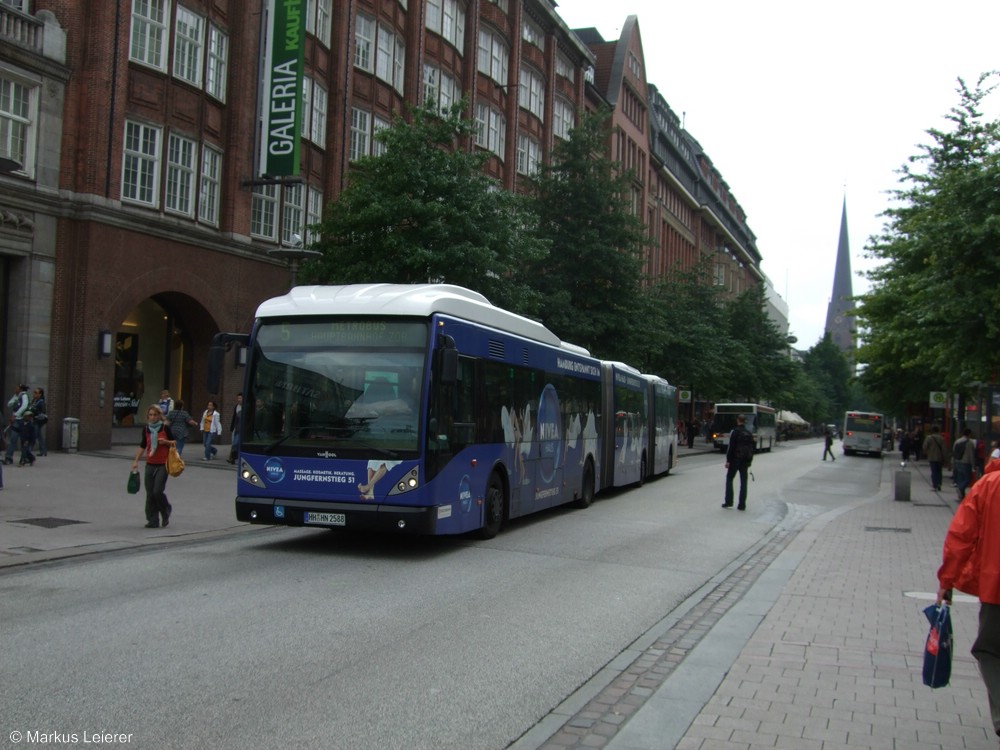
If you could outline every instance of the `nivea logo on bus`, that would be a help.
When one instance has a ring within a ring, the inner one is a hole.
[[[272,457],[265,464],[264,471],[267,478],[270,482],[281,482],[285,477],[285,469],[280,458]]]
[[[563,451],[562,446],[562,426],[560,405],[556,389],[551,383],[544,388],[540,398],[537,417],[538,421],[539,454],[540,460],[539,466],[541,479],[546,483],[551,482],[555,477]]]
[[[470,476],[466,475],[460,480],[458,494],[461,508],[463,513],[467,513],[471,511],[473,500],[473,496],[471,488]]]

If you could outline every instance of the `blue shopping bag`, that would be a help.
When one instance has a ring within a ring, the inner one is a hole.
[[[932,688],[939,688],[948,685],[951,673],[953,645],[952,624],[950,614],[950,608],[947,603],[943,603],[939,606],[931,605],[922,610],[930,623],[930,628],[925,645],[923,671],[923,683]]]

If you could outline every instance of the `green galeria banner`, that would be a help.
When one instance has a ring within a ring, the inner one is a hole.
[[[299,164],[305,35],[305,12],[306,0],[267,0],[266,48],[264,62],[264,84],[262,108],[262,143],[260,159],[260,173],[274,177],[299,175]]]

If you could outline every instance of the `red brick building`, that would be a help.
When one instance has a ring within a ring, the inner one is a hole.
[[[206,392],[207,345],[217,331],[248,331],[259,301],[286,290],[291,280],[286,254],[309,244],[308,228],[343,188],[351,161],[378,148],[372,136],[413,103],[432,99],[443,107],[466,96],[480,128],[476,146],[493,153],[487,169],[509,190],[550,156],[555,139],[567,137],[582,110],[610,103],[615,113],[610,153],[637,172],[633,204],[659,242],[646,267],[657,274],[711,252],[720,260],[719,280],[736,291],[760,278],[756,248],[741,211],[708,158],[682,129],[646,78],[637,21],[630,16],[619,41],[605,42],[593,32],[571,32],[546,0],[362,0],[349,4],[307,0],[300,178],[281,184],[260,180],[256,155],[259,121],[262,0],[3,0],[0,6],[0,135],[0,235],[2,383],[8,393],[20,382],[46,388],[50,415],[48,442],[58,448],[62,418],[79,418],[78,447],[92,449],[135,440],[134,423],[166,388],[197,416],[212,397],[227,416],[243,375],[233,356],[219,395]]]

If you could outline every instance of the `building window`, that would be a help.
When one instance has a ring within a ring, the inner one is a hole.
[[[553,134],[558,137],[567,140],[570,138],[570,132],[575,125],[575,115],[573,105],[566,100],[559,97],[556,97],[553,103]]]
[[[282,215],[282,245],[294,247],[302,247],[304,243],[305,224],[304,197],[305,190],[303,184],[286,185],[284,191],[284,201]]]
[[[158,203],[159,157],[161,132],[159,128],[128,121],[126,121],[123,160],[122,191],[122,200],[154,206]]]
[[[501,85],[506,85],[508,76],[509,54],[509,49],[502,36],[498,33],[484,29],[479,32],[478,55],[478,71],[488,76]]]
[[[508,5],[508,0],[487,0],[495,5],[506,14],[509,10]]]
[[[427,7],[426,27],[442,37],[458,50],[461,55],[464,48],[466,13],[464,3],[459,0],[429,0]]]
[[[200,187],[198,217],[201,221],[212,226],[218,226],[219,214],[222,153],[217,150],[205,145],[202,150],[201,183]]]
[[[325,138],[327,122],[328,93],[319,83],[314,82],[311,101],[309,139],[318,146],[325,147]]]
[[[195,141],[171,133],[168,140],[166,167],[166,178],[164,208],[168,211],[189,216],[193,214],[196,159],[197,147]]]
[[[324,46],[330,48],[331,30],[331,0],[308,0],[306,12],[306,32],[315,35]]]
[[[506,119],[499,110],[481,103],[476,107],[477,133],[477,145],[492,151],[504,160],[504,149],[506,126]]]
[[[207,93],[223,103],[226,99],[228,63],[228,37],[221,29],[214,25],[210,25],[209,30],[208,57],[206,76],[206,89]]]
[[[544,36],[541,28],[527,17],[525,16],[522,23],[522,37],[524,41],[540,49],[544,50]]]
[[[424,64],[424,103],[429,102],[440,111],[448,111],[452,105],[459,97],[459,88],[455,79],[451,76],[442,72],[435,66]]]
[[[178,4],[175,25],[174,56],[174,63],[173,72],[174,76],[200,87],[202,82],[202,68],[205,26],[204,19]]]
[[[354,161],[370,154],[370,124],[371,114],[364,110],[353,108],[352,113],[349,160]]]
[[[541,150],[540,143],[536,140],[525,135],[519,135],[518,140],[517,163],[517,171],[522,174],[531,175],[535,174],[538,170],[541,159]]]
[[[372,18],[359,13],[356,18],[355,31],[355,48],[354,65],[368,72],[374,72],[374,63],[375,23]]]
[[[403,83],[405,48],[405,44],[402,38],[397,36],[392,30],[382,24],[378,24],[378,35],[376,53],[376,63],[375,72],[377,77],[393,86],[399,93],[403,93]]]
[[[519,93],[519,106],[529,111],[541,120],[544,120],[544,81],[540,75],[532,70],[522,67],[520,72]]]
[[[258,185],[253,188],[251,215],[251,235],[258,238],[272,240],[276,239],[277,186],[273,185]]]
[[[386,145],[381,139],[375,138],[380,131],[390,128],[391,124],[387,119],[375,116],[373,121],[372,142],[372,155],[379,156],[385,153],[387,149]]]
[[[725,286],[725,264],[722,262],[716,262],[715,267],[715,272],[713,282],[715,286]]]
[[[575,69],[567,57],[559,51],[556,60],[556,74],[571,81],[571,82],[575,80]]]
[[[322,191],[312,187],[308,188],[308,196],[306,222],[306,246],[313,246],[319,239],[319,231],[317,227],[322,220],[323,199],[323,195]]]
[[[168,39],[167,29],[169,6],[166,0],[133,0],[130,47],[130,60],[162,70],[166,70],[166,47]]]
[[[0,77],[0,152],[20,165],[19,171],[31,175],[33,171],[33,162],[35,130],[31,119],[34,109],[33,100],[35,89],[26,85],[8,78]]]

